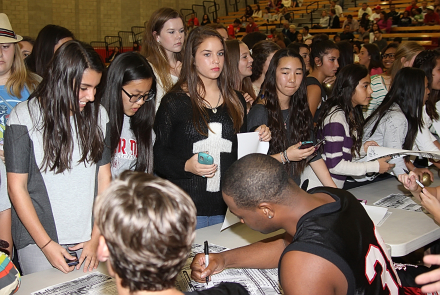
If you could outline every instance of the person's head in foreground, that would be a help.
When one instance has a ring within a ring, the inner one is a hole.
[[[95,203],[94,214],[99,229],[102,235],[99,240],[98,257],[100,261],[108,261],[107,266],[111,275],[116,277],[116,282],[131,293],[141,291],[160,291],[173,288],[178,274],[184,265],[190,251],[192,243],[195,237],[196,215],[196,208],[190,197],[182,190],[170,182],[141,172],[124,171],[110,186],[104,193],[98,196]]]

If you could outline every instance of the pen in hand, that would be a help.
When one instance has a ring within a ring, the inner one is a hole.
[[[205,263],[205,267],[208,267],[209,263],[209,248],[208,241],[205,241],[204,244]],[[209,276],[207,276],[206,279],[206,284],[208,285],[209,280]]]
[[[422,189],[422,190],[426,187],[416,178],[415,180],[416,182]],[[407,173],[409,176],[409,171],[407,169],[403,169],[405,173]]]

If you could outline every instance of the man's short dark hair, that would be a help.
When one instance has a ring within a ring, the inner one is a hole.
[[[353,17],[350,13],[348,16],[347,14],[347,19],[353,19]]]
[[[309,27],[307,26],[303,26],[303,29],[307,31],[308,32],[309,31]]]
[[[236,18],[233,23],[236,23],[241,24],[241,23],[240,19]]]
[[[222,191],[227,195],[232,197],[237,207],[248,209],[255,208],[261,203],[265,201],[275,203],[282,203],[285,198],[283,192],[289,184],[289,176],[283,165],[273,158],[269,156],[260,154],[250,154],[235,162],[227,171],[222,180]]]
[[[333,14],[336,14],[336,10],[333,8],[331,10],[330,8],[330,12]]]

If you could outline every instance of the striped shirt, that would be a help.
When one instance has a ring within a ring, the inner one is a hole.
[[[364,118],[366,118],[371,115],[374,111],[382,102],[388,91],[385,85],[385,81],[381,75],[375,75],[371,77],[371,87],[373,91],[372,95],[372,99],[369,104],[366,108],[364,106],[363,110]]]
[[[378,161],[366,162],[352,162],[353,158],[351,151],[354,142],[350,136],[348,123],[346,120],[344,112],[340,110],[336,111],[334,107],[330,112],[331,115],[327,116],[324,121],[324,126],[322,130],[322,135],[325,139],[324,150],[322,156],[336,185],[340,188],[342,188],[347,176],[361,176],[371,172],[379,172],[379,165]]]

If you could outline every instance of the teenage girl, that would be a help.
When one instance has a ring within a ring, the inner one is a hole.
[[[246,131],[246,103],[242,95],[238,92],[234,91],[229,81],[230,71],[224,41],[217,31],[209,27],[196,27],[188,36],[180,79],[168,94],[164,97],[157,113],[154,128],[156,139],[154,146],[154,167],[158,176],[168,179],[186,191],[192,197],[197,209],[197,228],[223,222],[226,206],[222,197],[220,184],[222,175],[237,158],[237,133]],[[257,129],[261,140],[270,141],[270,132],[266,126],[261,126]],[[209,153],[213,160],[213,164],[205,164],[199,163],[198,153]]]
[[[172,87],[177,82],[182,66],[182,49],[184,46],[186,29],[182,17],[178,12],[171,8],[160,8],[152,14],[147,24],[143,38],[142,55],[148,59],[154,71],[157,80],[156,111],[158,108],[162,98]]]
[[[259,93],[264,80],[265,80],[265,75],[268,69],[270,62],[276,51],[277,51],[281,48],[278,45],[270,41],[264,40],[257,43],[253,46],[252,53],[252,57],[254,61],[252,65],[252,73],[251,77],[252,85],[255,95],[257,97]]]
[[[406,42],[400,45],[399,45],[394,55],[394,60],[390,68],[386,70],[387,77],[389,74],[389,79],[384,78],[385,82],[382,87],[376,87],[376,80],[373,88],[372,98],[368,106],[364,110],[364,118],[367,118],[382,102],[385,96],[388,92],[391,86],[392,81],[399,70],[405,67],[411,67],[416,57],[420,52],[424,50],[422,46],[415,42]]]
[[[327,99],[327,95],[325,89],[322,84],[325,79],[330,77],[334,77],[339,67],[338,59],[339,57],[339,50],[336,44],[329,40],[312,43],[310,58],[311,72],[306,79],[308,103],[313,117],[317,120],[317,111],[322,103]]]
[[[376,172],[385,173],[394,166],[386,162],[390,158],[383,158],[377,161],[363,162],[352,162],[353,159],[366,153],[368,146],[377,144],[371,141],[362,144],[363,125],[364,119],[362,113],[362,106],[367,105],[370,99],[372,91],[370,84],[370,78],[368,70],[364,66],[355,64],[344,66],[339,73],[333,88],[332,94],[323,106],[317,126],[318,128],[317,137],[326,140],[323,146],[323,157],[334,181],[339,188],[342,188],[347,176],[362,176],[368,173]]]
[[[107,73],[106,86],[102,101],[103,106],[105,107],[109,115],[110,123],[110,147],[112,155],[111,169],[113,178],[117,177],[120,173],[126,170],[144,171],[150,173],[153,171],[153,154],[152,150],[153,138],[153,134],[152,130],[155,116],[155,102],[156,80],[153,71],[147,60],[137,52],[127,52],[118,56],[110,66]]]
[[[430,91],[427,77],[422,70],[408,67],[400,70],[393,80],[390,90],[385,97],[381,105],[366,120],[364,127],[363,142],[372,140],[381,146],[392,148],[412,150],[419,129],[423,127],[422,113],[423,107],[428,98]],[[421,169],[411,167],[406,164],[403,158],[395,158],[389,162],[396,165],[392,170],[395,176],[405,173],[404,169],[414,170],[418,174]]]
[[[383,64],[382,64],[380,51],[378,47],[374,44],[364,44],[362,48],[360,49],[359,58],[359,64],[364,65],[369,71],[370,76],[381,74],[383,72],[382,67],[383,69]]]
[[[232,84],[232,87],[234,90],[241,91],[248,105],[247,109],[250,109],[250,107],[255,100],[256,96],[252,83],[251,79],[252,71],[253,59],[250,52],[248,46],[244,42],[237,40],[226,41],[226,46],[228,51],[229,61],[229,68],[230,74],[229,79]]]
[[[69,253],[77,251],[78,261],[77,270],[84,262],[84,271],[97,268],[96,250],[100,233],[93,224],[92,212],[95,192],[100,193],[109,185],[111,179],[110,166],[110,151],[105,143],[108,119],[105,109],[100,106],[99,96],[95,98],[96,89],[99,85],[104,67],[99,56],[91,46],[75,41],[69,41],[58,49],[43,76],[43,80],[27,102],[23,102],[17,105],[10,114],[5,133],[5,153],[9,193],[14,210],[12,216],[12,232],[23,274],[29,274],[54,267],[65,273],[72,271],[75,267],[67,264],[65,260],[77,260]]]
[[[250,131],[263,124],[267,125],[272,132],[272,138],[269,150],[269,154],[277,160],[284,164],[292,177],[299,186],[300,178],[310,159],[310,165],[319,178],[323,185],[336,187],[321,157],[314,157],[315,148],[312,146],[301,150],[300,147],[304,141],[314,140],[313,131],[313,120],[307,102],[306,87],[304,78],[306,70],[302,57],[292,49],[285,48],[275,53],[269,66],[265,80],[262,86],[262,92],[258,103],[253,106],[248,115],[248,130]]]

